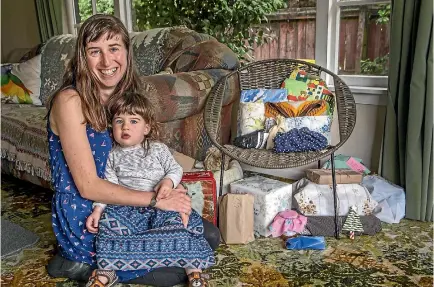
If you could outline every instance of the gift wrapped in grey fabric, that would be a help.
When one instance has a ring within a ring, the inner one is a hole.
[[[335,229],[334,216],[306,216],[308,220],[305,229],[302,233],[307,234],[314,236],[335,236]],[[372,215],[365,215],[359,216],[364,230],[362,234],[369,235],[374,235],[382,230],[381,222],[376,216]],[[293,184],[293,191],[292,196],[294,196],[302,190],[302,189],[309,181],[305,179],[301,179],[301,180]],[[347,217],[348,216],[338,216],[338,230],[341,231]],[[292,209],[302,214],[298,205],[297,200],[292,200]]]

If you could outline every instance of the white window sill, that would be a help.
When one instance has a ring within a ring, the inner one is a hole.
[[[387,88],[372,87],[356,86],[350,86],[350,88],[352,92],[355,99],[356,104],[375,105],[383,106],[387,105]],[[334,91],[334,86],[329,86],[329,88],[333,93]]]

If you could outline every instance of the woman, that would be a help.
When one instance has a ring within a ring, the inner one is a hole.
[[[111,139],[107,130],[107,121],[105,106],[110,98],[123,94],[127,91],[136,92],[140,89],[139,79],[134,69],[130,41],[126,28],[116,17],[107,15],[94,15],[83,23],[77,38],[75,53],[66,70],[63,84],[50,101],[47,124],[52,180],[55,191],[52,203],[52,223],[60,251],[49,263],[47,267],[49,274],[55,277],[67,277],[72,279],[86,281],[95,266],[95,256],[94,235],[88,232],[85,227],[86,218],[91,214],[93,201],[111,204],[148,207],[155,194],[153,192],[145,193],[129,189],[109,182],[103,179],[107,157],[111,147]],[[160,268],[148,273],[141,271],[120,273],[120,278],[124,281],[135,278],[131,283],[150,284],[160,286],[171,286],[187,279],[183,268],[172,267]],[[192,212],[190,198],[183,192],[173,190],[168,197],[159,200],[156,205],[159,209],[188,213]],[[214,250],[219,244],[219,230],[204,220],[205,237]]]

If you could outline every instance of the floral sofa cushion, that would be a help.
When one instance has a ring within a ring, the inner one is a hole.
[[[41,74],[40,76],[41,80],[40,99],[43,105],[46,105],[48,98],[61,84],[65,69],[68,63],[73,56],[73,52],[75,47],[75,36],[67,34],[56,36],[48,40],[41,50]]]

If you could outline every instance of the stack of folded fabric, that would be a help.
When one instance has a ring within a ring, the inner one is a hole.
[[[320,78],[309,74],[302,70],[297,69],[292,72],[288,78],[284,80],[280,89],[265,89],[243,90],[241,94],[238,127],[238,136],[234,141],[234,145],[244,148],[261,148],[272,149],[276,152],[301,152],[323,150],[331,143],[330,131],[335,101],[333,94],[328,90],[324,81]]]

